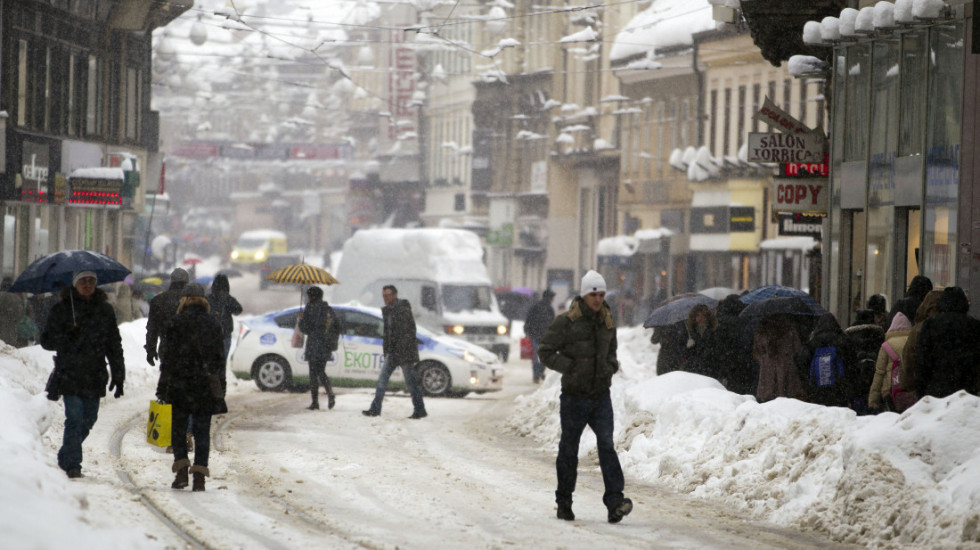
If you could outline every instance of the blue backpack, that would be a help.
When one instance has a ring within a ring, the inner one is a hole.
[[[809,372],[809,379],[817,388],[825,388],[832,387],[838,384],[844,375],[844,367],[836,346],[825,346],[817,349],[810,363]]]

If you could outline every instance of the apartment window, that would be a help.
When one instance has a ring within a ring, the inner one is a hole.
[[[463,193],[456,193],[454,196],[454,211],[458,212],[465,211],[466,202],[465,197],[467,196]]]
[[[767,97],[774,102],[777,100],[776,91],[776,82],[771,80],[768,84],[768,93]]]
[[[710,94],[709,107],[710,118],[709,125],[709,146],[713,154],[717,152],[716,146],[717,142],[716,131],[717,133],[717,126],[718,108],[717,103],[718,99],[717,94],[717,90],[711,90]]]
[[[791,110],[792,81],[789,79],[785,79],[783,83],[783,108],[788,112],[792,111]]]
[[[26,40],[18,40],[18,47],[17,86],[17,124],[23,126],[27,126],[28,94],[28,44]]]
[[[807,79],[801,79],[800,84],[800,98],[799,105],[800,113],[799,120],[805,124],[807,120],[808,107],[807,105],[808,91],[809,83]]]
[[[730,147],[731,119],[732,117],[732,91],[729,87],[724,90],[724,117],[723,136],[722,155],[728,154]]]
[[[736,141],[737,145],[736,149],[740,148],[745,138],[745,121],[747,112],[746,108],[747,90],[744,85],[739,87],[738,92],[738,109],[736,115],[738,117],[737,126],[737,132]],[[731,151],[726,151],[726,154],[731,154]]]

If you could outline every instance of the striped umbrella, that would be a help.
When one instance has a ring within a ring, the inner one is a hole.
[[[308,285],[318,285],[316,284],[328,285],[339,284],[339,281],[325,270],[304,263],[284,266],[270,273],[265,280],[281,283],[292,283]]]

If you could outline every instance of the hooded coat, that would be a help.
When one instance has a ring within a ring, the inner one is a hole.
[[[934,290],[927,293],[915,313],[912,328],[902,351],[901,380],[903,389],[909,389],[913,391],[917,391],[915,387],[915,374],[917,370],[917,352],[919,336],[924,322],[938,312],[937,308],[939,299],[942,294],[942,290]]]
[[[233,319],[233,315],[240,315],[243,311],[241,304],[234,297],[230,295],[230,287],[227,276],[223,274],[217,274],[211,286],[211,291],[207,298],[212,313],[218,320],[222,329],[223,338],[229,338],[232,333],[234,324]]]
[[[321,299],[315,299],[308,303],[299,322],[299,327],[302,332],[307,335],[305,351],[308,358],[315,356],[326,357],[329,361],[330,354],[338,348],[339,335],[342,331],[340,320],[327,302]]]
[[[653,333],[651,337],[651,344],[660,345],[656,363],[656,371],[659,376],[681,369],[686,340],[685,320],[671,325],[654,327]]]
[[[712,359],[712,350],[718,322],[714,311],[704,305],[698,304],[691,309],[685,322],[686,336],[682,367],[685,371],[715,378],[720,378],[716,363]],[[700,314],[704,315],[706,322],[702,325],[698,325],[696,317]]]
[[[55,361],[56,368],[62,369],[58,388],[61,395],[71,395],[88,398],[100,398],[106,396],[106,387],[110,379],[106,367],[107,359],[113,380],[122,385],[125,380],[125,369],[121,339],[112,306],[108,303],[106,293],[96,287],[94,294],[85,301],[74,287],[65,287],[60,294],[61,300],[53,306],[39,340],[43,348],[56,352]]]
[[[942,398],[962,390],[978,396],[978,377],[980,373],[980,321],[968,316],[969,302],[963,290],[958,287],[946,287],[937,304],[938,313],[924,322],[919,337],[917,352],[917,368],[914,385],[920,395],[929,395]]]
[[[168,345],[167,360],[160,365],[161,372],[156,394],[159,399],[192,414],[219,414],[228,411],[224,399],[226,383],[223,343],[220,324],[210,313],[208,301],[202,296],[188,296],[181,299],[177,313],[164,330],[164,338]],[[220,384],[220,397],[213,394],[211,375],[215,375]]]
[[[759,376],[756,393],[757,401],[763,402],[782,397],[806,400],[806,391],[799,375],[799,370],[796,366],[796,357],[803,348],[798,329],[790,315],[777,315],[761,319],[753,337],[753,357],[759,362]]]
[[[158,355],[162,361],[165,356],[165,343],[163,336],[165,330],[172,318],[176,315],[183,290],[187,283],[180,281],[172,281],[167,290],[152,298],[149,304],[149,312],[147,318],[145,351],[157,352],[158,341],[160,342]]]
[[[551,304],[553,298],[553,294],[546,294],[529,309],[525,320],[524,331],[527,336],[533,340],[540,340],[544,335],[554,319],[555,315],[555,311]]]
[[[557,316],[540,342],[538,351],[541,361],[549,368],[561,373],[561,393],[579,397],[598,398],[608,393],[613,375],[618,371],[616,327],[610,307],[605,302],[597,313],[590,310],[580,296],[574,299],[567,311]]]
[[[382,314],[384,322],[384,331],[383,350],[388,359],[395,366],[407,367],[412,366],[419,362],[417,330],[410,303],[403,299],[398,299],[390,306],[382,307]]]
[[[891,375],[893,360],[885,349],[883,344],[877,358],[874,378],[868,394],[868,409],[878,410],[889,400],[891,389]],[[910,322],[903,313],[897,312],[885,336],[886,342],[904,363],[903,351],[912,327]]]
[[[801,377],[807,387],[808,402],[829,406],[849,407],[854,395],[866,391],[866,386],[860,386],[856,369],[856,357],[852,342],[844,333],[834,315],[828,312],[819,318],[804,351]],[[837,384],[829,387],[819,387],[811,376],[810,370],[811,362],[820,347],[834,347],[843,363],[844,375]]]
[[[739,300],[737,295],[730,295],[719,303],[717,310],[718,325],[714,335],[711,356],[720,377],[728,390],[740,394],[754,394],[758,378],[758,372],[750,354],[751,342],[751,334],[746,328],[744,319],[739,319],[739,315],[746,305]]]

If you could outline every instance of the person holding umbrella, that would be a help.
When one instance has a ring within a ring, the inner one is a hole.
[[[330,305],[323,298],[323,290],[315,285],[307,288],[308,303],[304,311],[300,313],[299,328],[303,333],[307,335],[305,353],[309,365],[310,377],[310,385],[312,401],[309,410],[319,410],[318,395],[318,383],[322,383],[328,397],[328,409],[333,409],[335,405],[335,396],[328,376],[325,371],[325,366],[331,355],[337,349],[339,337],[341,331],[340,322]]]
[[[82,444],[96,422],[101,398],[105,396],[107,383],[117,399],[124,395],[125,367],[120,335],[112,306],[107,301],[107,294],[97,287],[98,279],[95,271],[85,270],[76,272],[72,279],[72,286],[64,288],[60,294],[61,300],[54,305],[41,335],[41,344],[44,349],[55,351],[55,369],[60,372],[60,378],[56,383],[56,393],[63,397],[66,415],[62,447],[58,452],[58,464],[70,478],[81,478]],[[106,371],[107,359],[111,376]]]

